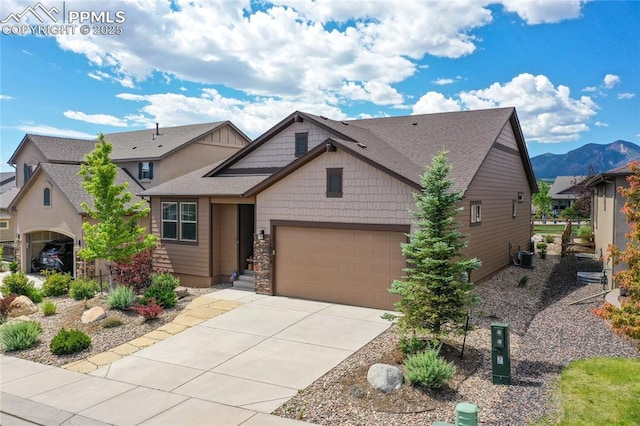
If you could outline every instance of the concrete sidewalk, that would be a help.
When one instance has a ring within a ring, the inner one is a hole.
[[[0,357],[0,383],[2,390],[0,405],[0,425],[44,424],[49,425],[199,425],[293,425],[302,423],[268,414],[388,328],[390,323],[379,318],[384,311],[288,298],[264,296],[241,290],[227,289],[204,296],[215,300],[235,301],[239,306],[86,374],[34,363],[7,356]]]

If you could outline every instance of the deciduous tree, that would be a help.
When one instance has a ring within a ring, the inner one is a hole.
[[[131,192],[127,191],[128,183],[116,184],[117,167],[111,160],[112,145],[105,141],[104,135],[100,134],[94,151],[86,156],[86,163],[82,165],[79,174],[83,178],[82,186],[93,199],[93,206],[83,201],[82,206],[90,217],[94,219],[94,223],[87,221],[83,225],[85,247],[79,251],[80,257],[86,260],[105,259],[109,266],[109,286],[113,285],[111,266],[114,261],[126,261],[132,258],[137,253],[155,246],[157,239],[154,235],[146,234],[145,228],[139,225],[138,221],[148,215],[150,210],[143,201],[133,202]]]

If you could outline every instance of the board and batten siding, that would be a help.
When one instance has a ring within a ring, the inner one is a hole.
[[[479,258],[482,262],[482,267],[472,273],[472,280],[477,282],[489,277],[499,270],[509,265],[511,261],[509,243],[512,245],[511,253],[516,253],[519,246],[522,251],[529,251],[531,235],[531,190],[519,152],[513,149],[510,142],[514,136],[511,127],[508,122],[488,154],[466,192],[462,203],[463,209],[461,232],[467,234],[469,243],[466,253],[470,256]],[[481,224],[472,226],[470,222],[470,207],[472,202],[482,202],[482,217]],[[515,199],[516,205],[516,216],[512,216],[512,206]],[[523,199],[521,203],[517,202],[519,193],[522,193]]]
[[[161,236],[162,215],[161,202],[166,201],[197,201],[197,235],[198,241],[194,243],[185,243],[161,240],[154,258],[154,266],[161,270],[173,273],[180,277],[182,285],[197,287],[207,287],[211,285],[210,262],[209,258],[210,236],[210,203],[208,198],[202,197],[196,199],[192,198],[152,197],[151,204],[151,232],[157,236]]]
[[[256,206],[256,231],[264,230],[270,233],[270,220],[292,220],[296,221],[410,225],[412,219],[408,211],[414,208],[413,189],[400,181],[347,153],[338,150],[337,152],[326,152],[257,195]],[[343,168],[343,196],[339,198],[326,197],[326,168]]]
[[[257,149],[238,161],[231,169],[284,167],[295,160],[295,133],[308,133],[308,150],[310,150],[331,136],[328,132],[306,121],[301,123],[296,122],[289,126]]]

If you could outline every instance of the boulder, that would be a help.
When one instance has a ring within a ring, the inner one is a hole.
[[[394,366],[385,364],[381,364],[373,364],[369,369],[367,375],[367,379],[371,386],[383,392],[387,393],[400,388],[404,380],[403,375],[400,369]]]
[[[26,296],[18,296],[10,303],[8,311],[8,317],[18,317],[24,315],[29,315],[38,312],[37,306]]]
[[[174,291],[179,299],[186,297],[189,293],[187,288],[183,286],[177,286]]]
[[[91,323],[105,318],[106,314],[103,308],[99,306],[96,306],[84,312],[81,317],[81,322],[85,324]]]

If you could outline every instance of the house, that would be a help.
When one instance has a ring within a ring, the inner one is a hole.
[[[602,260],[609,283],[613,283],[613,288],[617,287],[612,278],[614,274],[628,267],[623,264],[614,266],[611,260],[607,259],[607,248],[612,244],[623,250],[627,243],[626,234],[630,232],[630,228],[626,220],[626,216],[621,211],[627,199],[617,191],[619,187],[628,187],[627,177],[632,173],[629,165],[624,165],[599,174],[595,176],[587,182],[587,186],[592,189],[592,228],[594,236],[596,253]]]
[[[552,200],[552,210],[555,217],[559,217],[566,208],[571,206],[575,202],[579,195],[579,190],[575,186],[587,177],[585,176],[557,176],[549,190],[549,195]]]
[[[255,288],[258,293],[289,296],[380,308],[392,308],[396,299],[388,291],[391,282],[402,277],[406,262],[400,249],[412,227],[411,209],[415,208],[414,193],[421,190],[420,178],[436,153],[446,148],[456,188],[465,191],[459,221],[470,242],[466,254],[482,259],[483,266],[473,273],[473,281],[482,281],[509,264],[516,250],[529,248],[531,194],[538,189],[514,107],[484,110],[342,121],[302,112],[294,112],[230,158],[144,191],[151,204],[151,230],[163,241],[156,264],[180,276],[183,283],[194,286],[204,286],[227,281],[234,271],[241,275],[255,273]],[[198,231],[185,233],[184,226]]]
[[[82,223],[89,219],[81,205],[83,201],[91,205],[91,199],[81,185],[81,178],[77,174],[86,155],[93,151],[96,141],[26,134],[9,161],[16,169],[17,192],[8,205],[8,210],[15,219],[15,229],[13,234],[19,241],[16,254],[23,270],[29,271],[32,258],[36,258],[47,242],[56,241],[73,242],[77,252],[82,243]],[[118,184],[127,183],[134,194],[201,167],[226,158],[251,142],[249,138],[228,121],[162,128],[157,124],[155,129],[108,134],[104,138],[114,147],[110,158],[120,167],[116,181]],[[148,217],[143,225],[149,227]]]
[[[12,248],[16,233],[15,232],[15,221],[11,213],[8,208],[9,205],[17,193],[17,191],[14,172],[0,172],[0,245],[3,245],[5,253],[5,257],[9,258],[8,253]]]

